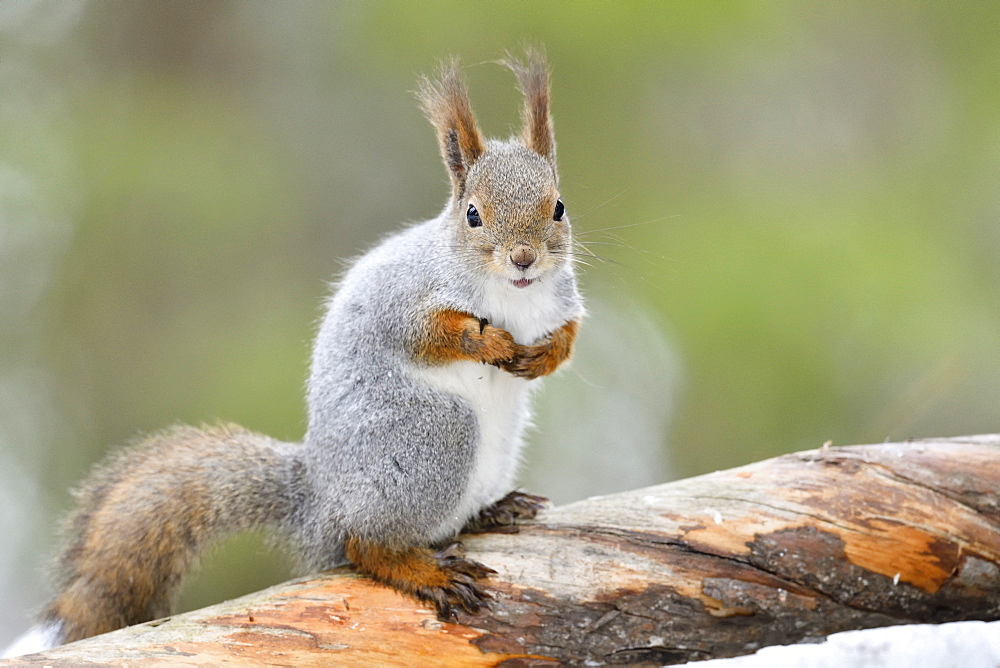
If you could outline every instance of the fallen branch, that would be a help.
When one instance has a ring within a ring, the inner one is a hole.
[[[471,557],[499,571],[487,584],[496,597],[490,612],[460,618],[460,624],[440,623],[429,609],[343,569],[294,581],[236,600],[83,641],[17,661],[146,664],[165,659],[175,664],[348,664],[417,665],[445,660],[451,665],[490,665],[507,660],[542,664],[550,662],[669,663],[746,654],[761,647],[820,638],[839,631],[899,624],[1000,619],[1000,435],[823,449],[792,454],[739,468],[663,485],[579,502],[550,510],[516,534],[470,535],[464,540]]]

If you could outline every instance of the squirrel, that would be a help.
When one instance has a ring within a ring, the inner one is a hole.
[[[50,647],[167,615],[183,574],[210,542],[236,532],[264,526],[285,539],[304,569],[323,570],[351,563],[360,573],[433,606],[441,619],[454,619],[459,608],[473,614],[487,606],[489,595],[480,582],[494,570],[465,557],[454,537],[464,531],[485,531],[535,516],[547,499],[511,490],[530,413],[531,380],[550,374],[569,358],[584,309],[573,270],[571,223],[558,189],[555,142],[549,108],[549,70],[543,55],[530,49],[522,60],[509,55],[501,62],[514,72],[524,97],[521,134],[508,140],[484,139],[473,113],[456,60],[445,61],[434,78],[421,77],[417,97],[436,132],[452,191],[442,213],[390,236],[354,262],[335,287],[315,340],[307,389],[308,427],[302,443],[281,442],[234,425],[171,428],[126,449],[96,469],[77,492],[78,504],[66,522],[68,538],[56,565],[56,593],[33,631],[39,644]]]

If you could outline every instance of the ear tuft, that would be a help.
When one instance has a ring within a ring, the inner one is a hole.
[[[544,51],[528,48],[523,62],[509,53],[499,62],[514,72],[524,96],[522,139],[523,143],[546,159],[555,167],[556,148],[549,105],[550,77]]]
[[[436,79],[421,76],[417,97],[425,114],[437,131],[441,153],[452,180],[455,197],[459,197],[463,191],[468,170],[485,151],[485,142],[472,111],[466,87],[460,76],[458,63],[454,58],[441,63]]]

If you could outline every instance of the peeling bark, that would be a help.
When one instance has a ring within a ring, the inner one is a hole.
[[[495,599],[489,612],[459,618],[462,624],[440,623],[429,609],[343,569],[295,581],[216,606],[116,632],[17,660],[22,663],[68,661],[78,664],[117,662],[142,665],[165,659],[177,665],[216,664],[327,665],[331,663],[410,665],[447,661],[449,665],[545,665],[552,663],[666,664],[751,653],[761,647],[817,639],[839,631],[899,624],[1000,619],[1000,435],[814,450],[793,454],[739,468],[645,489],[592,499],[549,510],[517,533],[469,536],[464,540],[471,557],[499,571],[487,584]]]

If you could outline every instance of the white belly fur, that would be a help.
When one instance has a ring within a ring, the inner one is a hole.
[[[453,515],[443,522],[434,539],[442,539],[454,534],[483,507],[499,499],[512,489],[523,443],[522,435],[529,418],[530,383],[491,366],[474,362],[458,362],[441,367],[424,368],[417,371],[417,378],[440,390],[455,394],[466,400],[478,418],[479,436],[474,464],[463,495]]]
[[[437,389],[458,395],[467,401],[477,416],[480,440],[477,447],[476,459],[464,493],[453,515],[440,526],[434,539],[444,539],[455,533],[481,509],[499,499],[512,490],[523,443],[523,433],[530,420],[530,393],[541,384],[538,380],[528,381],[491,366],[466,360],[442,366],[416,369],[416,378]],[[482,289],[480,306],[472,310],[492,324],[508,331],[518,344],[529,345],[561,326],[569,316],[552,291],[553,282],[544,282],[522,290],[502,282],[490,281]]]

